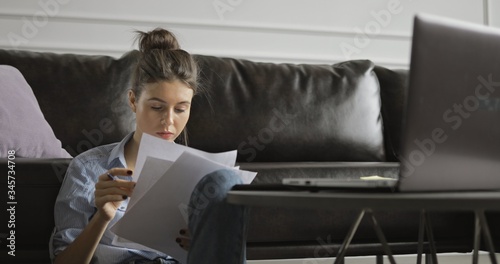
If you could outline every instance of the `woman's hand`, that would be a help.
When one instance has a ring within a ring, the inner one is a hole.
[[[118,179],[114,180],[109,176],[131,176],[133,172],[131,170],[124,168],[114,168],[99,176],[98,181],[95,186],[95,204],[97,208],[97,214],[105,220],[109,222],[114,218],[116,211],[124,200],[131,196],[135,185],[135,182]]]
[[[176,242],[180,245],[179,246],[183,248],[184,250],[189,251],[190,247],[190,242],[191,240],[189,232],[187,228],[183,229],[181,229],[179,233],[180,233],[181,236],[176,238]]]

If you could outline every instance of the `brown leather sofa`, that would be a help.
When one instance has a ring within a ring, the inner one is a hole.
[[[351,61],[330,65],[304,65],[261,63],[238,59],[196,55],[200,68],[201,83],[206,92],[194,98],[191,118],[187,128],[190,146],[212,152],[238,149],[238,162],[242,168],[259,172],[253,184],[279,183],[283,177],[355,177],[363,175],[380,175],[396,178],[400,167],[397,159],[408,74],[406,70],[393,70],[378,66],[369,61]],[[74,156],[94,146],[119,141],[133,129],[134,118],[126,103],[126,95],[132,70],[139,54],[133,51],[119,58],[96,56],[0,50],[0,63],[14,66],[22,73],[32,88],[45,117],[65,149]],[[333,211],[325,210],[255,207],[250,210],[247,259],[306,258],[334,256],[356,215],[354,211]],[[0,254],[0,263],[49,263],[48,242],[53,226],[53,205],[70,159],[39,159],[16,157],[16,194],[17,198],[15,236],[16,257],[11,257],[3,245]],[[431,216],[438,252],[468,252],[472,251],[473,215],[461,212],[451,213],[433,212]],[[416,253],[418,233],[418,212],[375,212],[394,254]],[[369,222],[362,223],[346,255],[382,255],[383,251]],[[5,245],[8,233],[5,215],[0,226],[1,244]],[[7,175],[7,160],[2,156],[0,167],[1,175]],[[113,129],[100,129],[100,123],[104,120],[112,123]],[[8,186],[4,179],[0,184],[4,191]],[[2,194],[1,204],[6,204],[6,196]],[[492,224],[493,233],[499,233]]]

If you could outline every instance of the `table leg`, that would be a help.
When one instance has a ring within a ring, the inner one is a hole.
[[[431,255],[433,263],[438,264],[437,253],[434,240],[432,228],[429,216],[427,212],[423,211],[422,213],[424,214],[425,218],[426,225],[425,225],[427,233],[427,236],[429,240],[429,245],[431,253]]]
[[[473,260],[473,264],[477,264],[478,263],[479,255],[478,255],[480,243],[481,235],[481,226],[479,218],[477,214],[477,212],[475,212],[475,219],[474,238],[474,243]]]
[[[389,259],[389,262],[392,264],[396,264],[396,263],[391,250],[389,246],[388,245],[387,241],[383,232],[374,215],[373,214],[372,210],[368,210],[368,212],[370,215],[370,217],[374,226],[374,228],[379,240],[382,244],[384,250]]]
[[[420,214],[419,230],[418,235],[418,240],[417,259],[417,264],[421,264],[422,263],[423,245],[424,241],[425,217],[425,212],[423,209]]]
[[[362,210],[358,215],[355,221],[350,228],[336,257],[335,260],[334,264],[339,264],[343,261],[347,248],[352,240],[352,239],[358,228],[360,223],[364,216],[366,210]]]
[[[474,213],[476,213],[476,218],[479,218],[480,223],[482,232],[485,239],[486,245],[487,248],[489,252],[490,258],[492,264],[497,264],[496,258],[495,255],[495,248],[494,248],[489,227],[487,223],[486,218],[484,214],[484,210],[478,210]]]

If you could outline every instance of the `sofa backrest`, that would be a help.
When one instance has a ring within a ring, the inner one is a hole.
[[[190,146],[212,152],[238,149],[238,162],[348,161],[375,161],[394,160],[393,148],[398,149],[398,142],[402,111],[406,72],[396,72],[377,66],[368,60],[350,61],[332,65],[307,65],[260,63],[236,59],[194,55],[200,66],[201,83],[206,92],[194,98],[190,120],[187,128]],[[19,69],[33,89],[45,117],[66,150],[74,156],[92,147],[121,140],[128,133],[134,130],[134,116],[127,104],[127,91],[130,87],[130,77],[140,54],[136,51],[124,54],[121,58],[68,54],[41,53],[25,51],[0,50],[0,64],[11,65]]]

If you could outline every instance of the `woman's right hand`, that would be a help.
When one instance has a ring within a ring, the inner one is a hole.
[[[109,177],[108,174],[115,176],[131,176],[133,172],[131,170],[124,168],[114,168],[99,176],[98,181],[95,186],[95,204],[97,208],[97,214],[105,220],[109,222],[114,218],[116,211],[120,206],[122,202],[132,195],[133,189],[135,186],[135,182],[118,179],[114,180]]]

